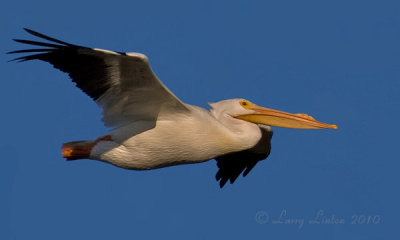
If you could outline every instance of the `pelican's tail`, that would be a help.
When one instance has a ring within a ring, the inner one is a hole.
[[[62,156],[68,160],[86,159],[90,158],[90,155],[93,148],[98,142],[103,141],[112,141],[112,140],[111,136],[107,135],[106,135],[91,141],[76,141],[65,143],[62,146]]]

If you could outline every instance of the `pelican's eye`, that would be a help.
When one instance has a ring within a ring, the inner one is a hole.
[[[250,104],[251,105],[248,101],[244,100],[241,100],[240,103],[241,106],[247,109],[250,108]]]

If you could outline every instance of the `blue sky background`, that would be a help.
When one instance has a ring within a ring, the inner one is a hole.
[[[28,27],[63,40],[82,45],[113,50],[142,52],[148,56],[155,72],[173,92],[185,102],[206,107],[206,102],[238,97],[246,98],[260,105],[286,111],[307,113],[322,121],[337,124],[340,130],[299,130],[274,128],[271,156],[265,161],[260,162],[246,178],[239,177],[234,185],[229,184],[221,190],[214,178],[217,168],[214,160],[201,164],[173,167],[143,172],[120,169],[110,165],[88,160],[67,162],[60,155],[61,143],[76,140],[93,139],[106,133],[107,129],[102,125],[100,111],[94,103],[71,83],[67,76],[41,61],[19,64],[7,62],[12,56],[0,54],[1,83],[0,94],[2,132],[0,140],[0,239],[297,239],[399,239],[399,192],[400,44],[400,3],[396,1],[161,1],[40,1],[17,0],[2,3],[0,9],[0,53],[23,48],[11,38],[31,38],[21,28]],[[310,224],[322,212],[317,220],[336,218],[340,223]]]

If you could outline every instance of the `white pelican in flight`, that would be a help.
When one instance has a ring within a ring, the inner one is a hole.
[[[262,107],[244,99],[230,99],[210,104],[210,110],[187,104],[178,99],[157,77],[152,71],[147,57],[140,53],[126,53],[79,46],[58,40],[25,28],[28,33],[50,42],[13,39],[20,43],[34,45],[42,48],[13,51],[8,53],[29,53],[33,54],[13,59],[21,62],[36,59],[50,63],[56,68],[68,74],[77,87],[93,99],[103,111],[103,121],[105,126],[113,128],[106,134],[94,140],[69,142],[62,145],[62,156],[68,160],[83,159],[92,159],[110,163],[119,167],[138,170],[152,169],[175,165],[204,162],[215,158],[219,169],[215,177],[222,188],[229,179],[232,184],[241,173],[246,176],[259,160],[266,159],[270,152],[270,142],[272,135],[271,126],[305,129],[319,129],[330,128],[337,129],[337,126],[320,122],[305,114],[294,114]]]

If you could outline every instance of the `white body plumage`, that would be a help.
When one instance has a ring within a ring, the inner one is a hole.
[[[242,112],[247,111],[238,104],[241,99],[231,99],[212,104],[211,112],[196,106],[186,105],[190,110],[189,112],[177,114],[171,114],[161,111],[154,128],[147,130],[148,126],[153,123],[144,121],[134,122],[128,125],[117,128],[109,133],[113,141],[100,141],[92,150],[90,158],[109,162],[120,167],[132,169],[151,169],[180,164],[203,162],[221,155],[252,148],[261,138],[261,133],[260,129],[256,124],[233,118],[229,113],[236,110]],[[237,109],[233,108],[237,104]]]

